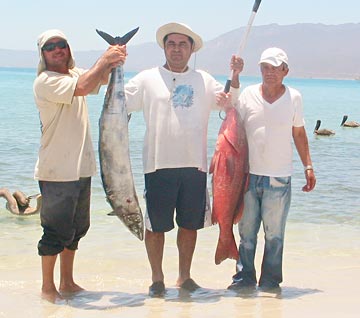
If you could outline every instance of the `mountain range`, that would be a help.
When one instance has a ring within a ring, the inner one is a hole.
[[[243,75],[248,76],[259,76],[258,61],[262,51],[267,48],[275,46],[283,49],[288,53],[290,71],[288,76],[298,78],[315,78],[358,79],[360,74],[360,60],[359,56],[360,48],[360,23],[352,23],[336,25],[330,25],[306,23],[283,25],[274,24],[252,27],[243,56],[245,63]],[[221,35],[204,43],[204,47],[192,57],[190,63],[192,67],[203,69],[214,75],[228,75],[230,58],[232,54],[237,54],[245,28],[244,26]],[[135,72],[155,66],[164,64],[164,54],[155,41],[136,45],[128,45],[128,57],[125,67],[127,72]],[[38,62],[37,51],[0,49],[0,67],[11,67],[34,68]],[[103,52],[95,50],[92,51],[74,51],[77,66],[85,68],[90,67]]]

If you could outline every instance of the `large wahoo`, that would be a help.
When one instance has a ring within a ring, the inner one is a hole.
[[[249,166],[248,161],[248,146],[243,123],[235,107],[227,111],[226,117],[221,126],[219,132],[214,155],[211,162],[209,172],[213,174],[212,179],[213,203],[212,220],[213,224],[218,223],[220,230],[217,248],[215,255],[215,263],[219,264],[227,258],[238,259],[238,251],[233,232],[233,224],[238,223],[242,215],[244,204],[244,195],[248,185]]]
[[[111,206],[115,214],[135,236],[142,240],[144,231],[143,216],[139,204],[135,189],[131,167],[129,152],[128,123],[128,117],[125,100],[124,85],[124,74],[123,67],[120,65],[112,70],[109,85],[108,85],[101,116],[99,122],[99,155],[102,181],[107,200]],[[114,37],[104,32],[96,30],[99,35],[103,38],[111,45],[119,44],[122,45],[126,44],[133,36],[137,32],[138,28],[131,31],[122,37]]]

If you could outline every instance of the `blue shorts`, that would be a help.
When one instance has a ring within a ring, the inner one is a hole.
[[[86,234],[90,226],[90,205],[91,183],[91,177],[86,178],[82,178],[78,181],[64,182],[39,181],[40,190],[42,195],[42,206],[40,214],[41,225],[43,228],[43,234],[38,244],[38,252],[40,256],[55,255],[62,252],[65,247],[71,250],[76,250],[80,239]]]
[[[206,204],[206,192],[207,174],[195,168],[172,168],[170,169],[160,169],[151,173],[145,174],[145,197],[147,209],[145,223],[148,230],[155,232],[166,232],[174,229],[174,212],[176,208],[176,222],[179,227],[191,230],[196,230],[204,227],[204,220]]]

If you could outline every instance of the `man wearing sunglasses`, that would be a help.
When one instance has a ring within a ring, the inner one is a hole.
[[[96,163],[90,133],[87,104],[85,96],[91,93],[98,93],[100,85],[107,83],[111,69],[124,62],[126,58],[126,47],[117,45],[110,46],[89,70],[84,70],[76,67],[71,48],[65,35],[59,30],[48,30],[40,35],[37,42],[40,61],[38,65],[37,76],[34,82],[34,96],[39,112],[41,124],[41,136],[39,154],[35,169],[35,179],[38,180],[43,202],[40,216],[43,234],[38,244],[38,252],[42,259],[42,297],[52,303],[62,298],[61,293],[75,293],[83,289],[75,283],[73,277],[73,266],[75,253],[80,239],[85,236],[90,225],[89,211],[90,207],[91,177],[96,173]],[[56,259],[60,253],[60,279],[59,292],[55,286],[53,275]]]

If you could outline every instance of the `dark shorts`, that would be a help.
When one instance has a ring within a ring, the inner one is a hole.
[[[206,202],[206,190],[207,174],[198,170],[197,168],[173,168],[169,169],[161,169],[151,173],[145,174],[145,197],[147,210],[146,221],[146,228],[154,232],[166,232],[174,229],[174,212],[176,208],[176,222],[179,227],[192,230],[196,230],[204,227],[204,221]]]
[[[43,228],[43,234],[41,239],[38,244],[38,252],[40,256],[51,255],[55,255],[63,251],[65,247],[71,250],[76,250],[80,239],[86,234],[90,226],[90,206],[91,184],[91,177],[83,178],[77,181],[65,182],[59,182],[39,181],[39,185],[42,196],[42,206],[40,214],[41,224]]]

